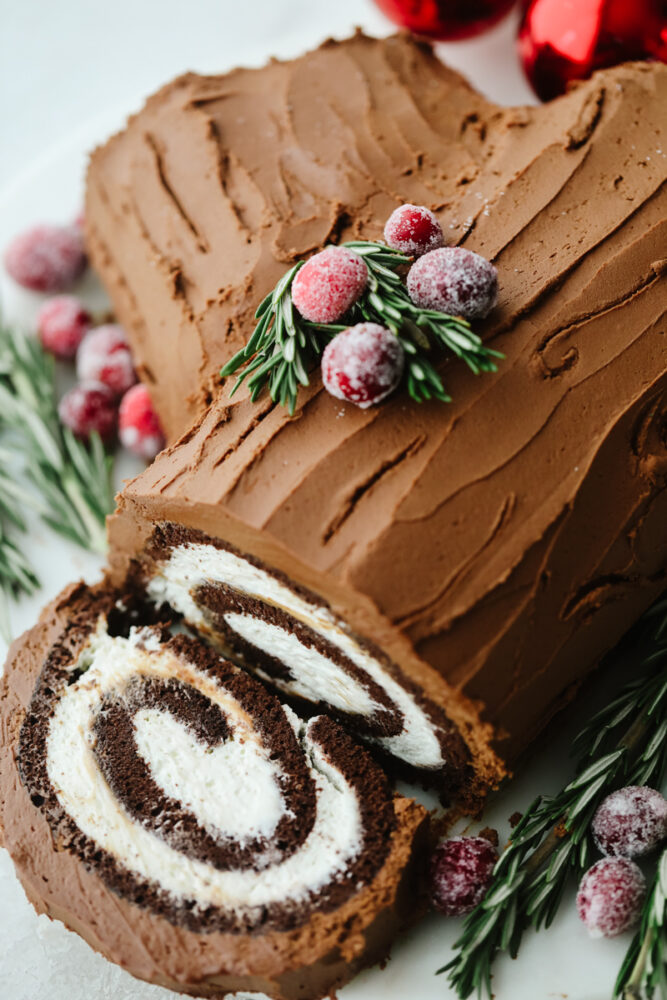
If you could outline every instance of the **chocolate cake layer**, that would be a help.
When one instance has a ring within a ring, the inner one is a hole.
[[[497,374],[475,377],[460,364],[444,371],[454,404],[413,404],[403,392],[364,413],[329,397],[315,377],[293,419],[268,401],[218,395],[198,424],[125,490],[111,530],[113,577],[118,582],[151,543],[155,525],[175,524],[222,540],[319,596],[354,634],[370,640],[460,728],[479,774],[498,774],[472,703],[497,730],[502,756],[513,759],[667,583],[667,355],[664,270],[667,243],[666,66],[640,63],[605,71],[541,109],[501,109],[487,102],[436,60],[427,47],[403,37],[380,41],[358,36],[287,63],[206,80],[188,75],[157,94],[124,132],[94,156],[89,177],[89,217],[93,254],[142,356],[158,334],[162,351],[148,362],[170,428],[184,427],[182,351],[165,351],[167,323],[197,356],[198,408],[207,376],[250,333],[252,311],[288,263],[324,243],[357,234],[376,239],[391,208],[405,200],[433,206],[452,239],[491,258],[499,270],[500,304],[481,328],[486,340],[506,355]],[[160,137],[162,174],[206,246],[203,250],[145,163],[145,134]],[[249,644],[266,660],[271,631],[235,618]],[[179,260],[176,300],[165,290],[166,261]],[[120,261],[130,261],[134,307],[116,274]],[[141,191],[144,228],[139,234],[134,203]],[[214,296],[211,276],[231,292]]]
[[[260,991],[276,998],[319,998],[385,953],[396,931],[418,912],[422,901],[417,856],[424,830],[425,812],[412,801],[392,796],[380,769],[329,719],[320,716],[303,723],[255,681],[199,641],[152,626],[133,625],[114,591],[72,587],[46,609],[39,624],[13,646],[0,690],[2,753],[0,759],[1,815],[4,838],[28,896],[39,911],[61,919],[107,956],[139,977],[201,996],[219,996],[238,990]]]

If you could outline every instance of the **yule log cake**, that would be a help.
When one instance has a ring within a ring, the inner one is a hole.
[[[425,811],[413,801],[392,794],[379,767],[330,719],[320,716],[303,722],[248,675],[199,642],[182,635],[172,637],[159,626],[135,626],[126,602],[107,589],[76,586],[60,596],[15,648],[1,685],[0,814],[4,837],[25,890],[38,911],[63,921],[102,953],[141,978],[179,990],[219,998],[236,991],[266,994],[278,1000],[320,998],[349,979],[359,968],[383,957],[393,936],[421,911],[420,873],[425,857]]]
[[[667,555],[665,284],[667,138],[664,134],[667,69],[660,65],[631,65],[600,73],[562,99],[540,108],[503,109],[487,102],[418,43],[404,36],[380,41],[358,35],[295,60],[214,78],[182,77],[156,95],[126,129],[92,156],[86,214],[92,254],[130,336],[161,413],[173,433],[203,409],[203,418],[123,492],[111,530],[113,580],[119,585],[128,573],[285,694],[331,709],[358,734],[447,789],[463,779],[459,730],[482,785],[497,775],[483,722],[493,723],[502,757],[513,759],[664,586]],[[443,372],[454,403],[413,404],[403,390],[366,412],[331,399],[315,376],[300,394],[295,419],[264,396],[251,404],[244,389],[232,399],[214,372],[251,333],[255,308],[296,257],[355,235],[376,240],[395,205],[408,201],[433,206],[451,239],[490,258],[498,267],[501,300],[479,331],[505,356],[496,375],[474,376],[460,364]]]
[[[166,88],[92,159],[85,212],[90,248],[173,440],[186,432],[123,492],[111,526],[110,576],[103,588],[66,591],[12,650],[2,688],[2,822],[5,838],[31,900],[139,976],[205,996],[255,989],[277,998],[319,998],[387,950],[390,939],[418,911],[423,810],[388,790],[376,757],[465,805],[474,803],[665,585],[667,541],[667,439],[665,307],[665,67],[636,64],[604,73],[542,109],[501,109],[482,99],[415,40],[355,37],[289,62],[210,79],[187,75]],[[413,403],[402,388],[379,406],[363,411],[328,396],[314,371],[293,417],[265,397],[232,396],[215,373],[250,336],[255,308],[296,259],[353,236],[377,240],[391,210],[405,201],[433,207],[452,241],[483,254],[498,266],[501,300],[479,331],[504,357],[497,373],[475,377],[461,365],[441,367],[454,403]],[[176,636],[151,621],[182,618],[200,639]],[[344,729],[370,744],[373,757],[346,736]]]

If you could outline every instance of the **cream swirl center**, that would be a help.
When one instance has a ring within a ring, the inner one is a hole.
[[[154,781],[169,797],[179,801],[183,808],[194,815],[201,825],[214,835],[220,832],[243,843],[256,836],[270,837],[274,833],[279,819],[286,811],[276,776],[280,773],[274,762],[268,759],[267,751],[245,732],[238,733],[218,746],[211,746],[197,738],[189,729],[167,712],[156,709],[143,709],[134,714],[134,733],[138,753],[147,764]]]

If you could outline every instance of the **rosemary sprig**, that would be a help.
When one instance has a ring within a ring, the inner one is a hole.
[[[0,324],[0,411],[5,429],[10,430],[9,446],[15,446],[15,461],[21,462],[27,480],[37,487],[37,496],[31,499],[46,523],[56,531],[85,548],[100,552],[106,550],[105,518],[113,510],[112,457],[107,454],[98,435],[92,435],[88,448],[59,422],[52,358],[43,351],[37,340],[12,331]]]
[[[287,272],[275,288],[260,304],[255,314],[258,323],[247,344],[222,368],[221,375],[225,377],[234,373],[244,365],[244,370],[238,378],[232,393],[247,379],[251,398],[254,402],[267,384],[271,398],[289,409],[290,415],[295,411],[298,385],[308,386],[308,370],[324,347],[317,333],[317,327],[304,321],[293,307],[290,290],[295,276],[304,262],[299,262]]]
[[[640,927],[629,948],[615,984],[614,996],[620,996],[625,1000],[652,1000],[657,987],[661,998],[667,997],[667,849],[662,853],[652,888],[644,906]]]
[[[311,323],[303,319],[293,305],[290,288],[303,261],[291,268],[260,304],[255,315],[258,322],[247,344],[221,369],[221,377],[227,377],[241,370],[231,394],[246,380],[253,402],[267,386],[270,397],[294,413],[299,385],[309,385],[309,374],[329,339],[348,325],[365,320],[379,323],[389,328],[399,338],[406,355],[406,383],[409,394],[418,402],[433,398],[450,401],[440,376],[429,356],[434,349],[447,350],[466,363],[475,374],[497,370],[495,359],[503,357],[500,353],[485,346],[465,320],[432,310],[421,310],[411,302],[399,271],[411,263],[411,258],[380,243],[363,241],[352,241],[342,244],[363,258],[368,268],[369,279],[366,290],[347,315],[348,323],[323,325]]]
[[[38,580],[29,562],[22,552],[15,537],[27,531],[27,527],[20,510],[30,503],[30,497],[6,474],[7,464],[12,460],[9,454],[0,449],[0,633],[8,643],[11,635],[9,616],[9,602],[22,594],[31,594],[38,588]]]
[[[462,999],[475,992],[491,994],[491,967],[497,954],[504,951],[516,958],[525,930],[550,925],[556,915],[569,875],[582,875],[593,860],[589,824],[601,800],[614,788],[624,784],[660,783],[667,759],[667,600],[661,601],[645,618],[647,627],[646,646],[637,675],[608,707],[595,716],[574,743],[579,760],[577,777],[554,797],[538,796],[513,831],[511,842],[496,864],[493,885],[479,906],[466,918],[461,935],[454,946],[455,956],[438,973],[449,972],[449,982]]]

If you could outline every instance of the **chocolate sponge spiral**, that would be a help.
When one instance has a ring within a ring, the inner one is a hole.
[[[244,673],[187,636],[170,637],[154,627],[132,627],[127,636],[110,634],[106,617],[101,614],[74,658],[63,663],[60,643],[47,661],[21,731],[18,764],[34,804],[44,811],[55,838],[59,838],[118,893],[189,929],[247,931],[263,925],[282,929],[304,923],[312,909],[337,906],[361,883],[367,883],[384,861],[394,820],[390,794],[382,775],[330,720],[319,716],[305,724]]]

